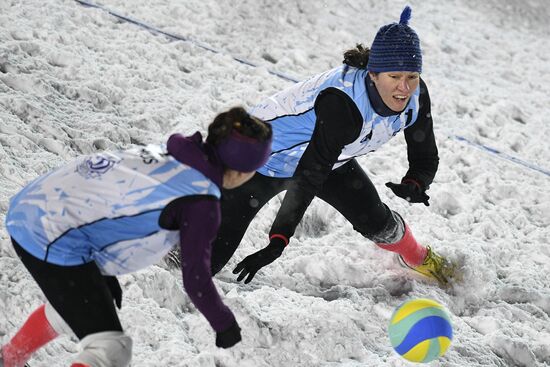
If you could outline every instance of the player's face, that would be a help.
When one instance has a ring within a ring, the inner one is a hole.
[[[397,72],[392,72],[370,73],[370,76],[375,85],[377,90],[386,106],[395,112],[400,112],[404,110],[412,94],[418,86],[420,81],[420,76],[418,72],[412,72],[401,71]]]

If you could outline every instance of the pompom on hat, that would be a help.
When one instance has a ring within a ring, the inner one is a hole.
[[[399,23],[392,23],[381,27],[377,33],[370,49],[369,61],[367,67],[368,71],[375,72],[408,71],[421,73],[422,69],[422,57],[419,38],[415,31],[408,25],[412,11],[410,7],[406,6],[401,14]]]

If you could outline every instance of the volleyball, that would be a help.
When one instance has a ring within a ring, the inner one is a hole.
[[[391,318],[388,330],[390,341],[396,352],[408,361],[426,363],[438,358],[446,352],[452,341],[452,328],[450,319],[446,310],[443,306],[435,301],[428,299],[414,299],[406,302],[399,306],[394,312]]]

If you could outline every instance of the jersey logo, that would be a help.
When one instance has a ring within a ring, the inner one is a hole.
[[[97,178],[103,175],[113,168],[116,163],[120,162],[120,158],[112,156],[108,156],[96,155],[97,156],[88,157],[81,163],[76,167],[76,172],[86,179],[90,179]]]

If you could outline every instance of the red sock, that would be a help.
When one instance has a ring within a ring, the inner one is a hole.
[[[80,363],[74,363],[70,366],[73,367],[90,367],[89,365]]]
[[[57,337],[57,333],[52,327],[48,321],[45,314],[45,305],[42,305],[30,315],[26,322],[8,344],[2,347],[1,351],[3,359],[4,367],[18,367],[23,366],[33,353],[41,347]]]
[[[406,223],[403,237],[398,241],[394,243],[390,244],[382,243],[377,243],[378,246],[386,250],[400,254],[403,259],[408,265],[413,266],[417,266],[422,264],[425,259],[427,255],[427,248],[419,244],[414,237],[410,229]]]

